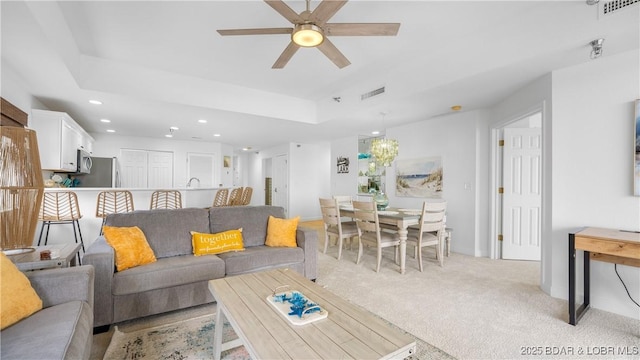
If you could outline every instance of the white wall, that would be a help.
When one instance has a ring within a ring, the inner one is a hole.
[[[358,192],[357,186],[358,176],[358,136],[352,136],[334,140],[331,143],[330,166],[329,164],[330,174],[330,188],[325,192],[320,192],[320,197],[325,198],[329,198],[335,195],[350,195],[355,199]],[[337,157],[348,157],[350,162],[349,173],[337,174]]]
[[[399,140],[399,153],[397,159],[412,159],[416,158],[441,156],[443,164],[443,186],[442,199],[447,200],[447,225],[454,229],[452,245],[452,251],[469,255],[481,256],[476,245],[479,240],[475,233],[476,218],[475,209],[477,187],[476,180],[476,123],[483,120],[488,115],[483,111],[470,111],[440,117],[386,130],[387,137]],[[420,208],[426,199],[422,198],[400,197],[395,196],[395,165],[391,165],[386,172],[386,186],[390,204],[395,207],[414,208]]]
[[[160,151],[172,151],[174,154],[174,187],[185,187],[187,182],[187,153],[190,152],[216,154],[215,166],[216,174],[214,181],[216,187],[220,184],[224,187],[232,187],[232,168],[222,168],[222,159],[223,145],[216,143],[193,141],[184,141],[169,139],[158,139],[142,137],[119,136],[115,134],[91,133],[95,140],[93,148],[93,155],[97,157],[115,157],[119,156],[121,148],[132,149],[138,149]],[[227,149],[228,154],[232,156],[232,151]]]
[[[264,203],[264,178],[269,170],[270,159],[279,155],[288,155],[289,161],[289,217],[300,216],[302,221],[309,220],[318,220],[321,216],[318,201],[321,193],[327,192],[330,186],[330,177],[329,173],[330,163],[330,145],[326,143],[306,144],[291,143],[262,150],[248,157],[250,186],[254,186],[254,197],[256,188],[262,192],[256,196],[256,205]]]
[[[32,108],[43,109],[47,109],[45,106],[32,96],[27,83],[15,71],[6,61],[2,61],[0,70],[1,74],[0,79],[0,96],[14,105],[29,115],[30,117]]]
[[[289,217],[300,216],[302,220],[315,220],[321,218],[321,213],[318,200],[321,193],[326,193],[330,187],[330,177],[329,172],[331,160],[330,155],[330,147],[329,143],[320,143],[318,144],[291,144],[290,149],[290,172],[290,197],[289,201],[290,205]]]
[[[568,279],[568,232],[584,226],[589,226],[640,231],[640,198],[633,196],[633,158],[634,100],[640,98],[639,80],[640,76],[640,57],[637,50],[613,56],[604,56],[577,66],[553,72],[553,250],[553,284],[550,295],[567,299]],[[615,273],[613,263],[592,262],[591,273],[591,303],[593,307],[635,318],[640,320],[640,309],[631,302]],[[636,300],[640,299],[640,269],[619,265],[618,269],[630,292]]]

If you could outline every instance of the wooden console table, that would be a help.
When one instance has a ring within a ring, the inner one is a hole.
[[[588,227],[573,233],[569,233],[569,252],[568,256],[569,262],[569,323],[574,326],[589,308],[590,302],[590,260],[594,260],[620,264],[631,266],[640,267],[640,232]],[[583,269],[584,281],[584,302],[576,310],[576,250],[582,250],[584,259]]]

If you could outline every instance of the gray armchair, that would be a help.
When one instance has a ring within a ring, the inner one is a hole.
[[[93,323],[94,283],[94,266],[84,266],[36,271],[25,273],[29,279],[33,287],[43,301],[43,309],[20,321],[4,329],[0,334],[2,341],[1,349],[2,359],[88,359],[91,351]]]

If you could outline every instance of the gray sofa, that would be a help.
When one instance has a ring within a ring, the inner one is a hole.
[[[208,289],[208,280],[234,275],[277,268],[290,268],[311,279],[315,279],[317,271],[317,234],[316,230],[297,227],[297,247],[268,247],[264,245],[269,215],[285,219],[283,208],[272,206],[239,206],[204,209],[192,208],[172,210],[148,210],[108,215],[105,225],[123,227],[138,226],[143,232],[156,257],[156,262],[132,268],[119,272],[115,272],[114,252],[102,235],[88,248],[83,258],[83,263],[93,265],[96,270],[95,293],[95,327],[101,327],[131,319],[213,302],[213,298]],[[245,251],[201,256],[193,256],[190,232],[215,233],[242,228]]]
[[[94,268],[90,266],[75,267],[25,272],[32,286],[43,301],[43,309],[20,321],[6,328],[0,333],[1,343],[1,359],[89,359],[93,337]]]

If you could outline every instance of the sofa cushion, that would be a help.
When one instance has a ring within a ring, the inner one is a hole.
[[[260,246],[247,247],[244,252],[232,252],[216,255],[224,260],[227,276],[251,272],[278,267],[285,267],[289,264],[300,263],[304,262],[304,249],[297,247],[270,247],[262,245]]]
[[[193,255],[198,256],[213,254],[218,254],[231,251],[244,251],[244,248],[242,234],[242,229],[236,229],[214,234],[191,232],[192,236]]]
[[[39,310],[43,308],[43,302],[31,285],[29,280],[4,253],[0,252],[0,311],[0,328],[3,329],[29,316]]]
[[[109,245],[114,249],[115,255],[115,260],[117,271],[122,271],[130,268],[155,262],[156,258],[153,251],[149,245],[144,234],[140,228],[136,226],[132,227],[121,227],[103,226],[104,237]]]
[[[297,247],[296,234],[297,227],[300,217],[298,216],[292,219],[282,219],[269,216],[267,234],[265,245],[273,247]]]
[[[85,302],[77,300],[46,308],[2,331],[2,359],[89,359],[92,339],[93,323],[93,309]]]
[[[173,286],[192,283],[200,281],[223,277],[225,274],[225,265],[223,261],[215,255],[201,256],[196,256],[190,255],[179,256],[159,259],[154,263],[130,269],[114,274],[112,290],[113,295],[122,295],[138,293],[150,290],[172,287]]]
[[[162,258],[180,255],[188,255],[192,254],[191,236],[190,231],[203,232],[209,232],[209,214],[207,209],[186,208],[184,209],[166,209],[144,210],[118,214],[111,214],[107,217],[106,225],[123,227],[130,226],[137,226],[142,230],[155,254],[156,258]]]
[[[233,207],[213,207],[209,209],[210,217],[210,233],[216,233],[234,229],[243,228],[243,240],[245,248],[256,246],[263,246],[265,242],[267,233],[267,227],[269,216],[273,216],[279,218],[285,218],[284,210],[282,207],[274,206],[237,206]]]

